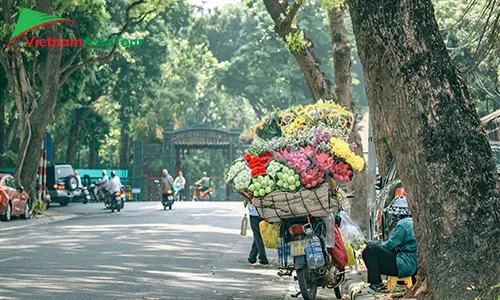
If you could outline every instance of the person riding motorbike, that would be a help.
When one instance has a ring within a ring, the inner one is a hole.
[[[79,190],[80,189],[84,188],[83,187],[82,181],[78,171],[76,170],[74,170],[74,174],[77,180]]]
[[[106,170],[103,170],[102,172],[102,176],[103,176],[101,180],[101,190],[106,194],[108,192],[109,178]]]
[[[186,181],[183,175],[182,171],[180,171],[173,184],[175,191],[178,195],[178,197],[177,197],[179,201],[182,201],[183,197],[183,192],[185,185]]]
[[[114,203],[111,201],[115,200],[113,198],[115,193],[117,192],[121,193],[121,191],[122,185],[119,177],[117,176],[115,171],[112,171],[111,174],[111,180],[109,180],[108,187],[109,195],[110,199],[110,203]],[[120,205],[121,205],[121,203],[117,204]]]
[[[161,172],[163,173],[161,182],[160,183],[160,189],[162,194],[162,198],[166,198],[167,196],[167,192],[173,188],[174,184],[173,178],[172,177],[166,169],[165,169]]]
[[[203,172],[203,176],[197,183],[201,184],[200,191],[202,193],[208,189],[210,188],[210,181],[211,181],[209,177],[208,177],[206,172]]]

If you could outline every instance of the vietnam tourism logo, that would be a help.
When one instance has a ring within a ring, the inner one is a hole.
[[[88,47],[112,47],[115,45],[125,47],[134,47],[141,46],[143,42],[143,39],[128,39],[117,36],[111,39],[101,38],[94,38],[86,37],[85,39],[79,38],[74,39],[68,38],[58,38],[48,37],[44,38],[34,35],[29,39],[25,34],[36,29],[57,23],[70,23],[74,29],[74,23],[72,20],[56,17],[30,9],[22,8],[21,13],[13,31],[7,46],[12,51],[11,44],[22,36],[24,35],[24,39],[28,47]]]

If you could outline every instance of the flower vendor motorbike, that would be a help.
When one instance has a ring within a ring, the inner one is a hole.
[[[162,204],[164,208],[165,211],[168,206],[169,210],[173,209],[172,208],[172,206],[175,200],[175,196],[173,193],[172,189],[170,189],[165,193],[163,193],[162,198]]]
[[[210,187],[203,192],[201,192],[201,184],[197,182],[195,185],[193,201],[196,200],[196,201],[207,200],[212,200],[213,193],[213,189]]]
[[[344,279],[344,271],[338,272],[326,247],[325,241],[326,229],[325,224],[322,218],[310,217],[298,217],[294,218],[282,220],[280,227],[280,236],[278,239],[278,246],[279,276],[292,276],[294,270],[297,276],[293,278],[299,282],[300,292],[295,297],[301,295],[306,300],[315,300],[318,287],[334,289],[335,295],[338,300],[342,298],[341,284]]]

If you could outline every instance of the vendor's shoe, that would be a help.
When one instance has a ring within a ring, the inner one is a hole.
[[[256,267],[267,268],[269,265],[269,263],[265,263],[257,262],[249,265],[252,267]]]
[[[379,284],[369,284],[371,285],[367,288],[370,290],[375,294],[378,293],[384,292],[385,290],[385,288],[383,284],[381,283]]]

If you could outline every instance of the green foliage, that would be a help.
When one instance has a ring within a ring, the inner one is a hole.
[[[343,0],[321,0],[321,4],[323,8],[327,11],[334,10],[339,10],[345,6],[345,1]]]
[[[288,49],[291,53],[298,53],[305,49],[306,48],[311,46],[312,45],[310,41],[306,41],[304,37],[304,32],[299,30],[292,32],[290,32],[285,38],[285,43]]]

